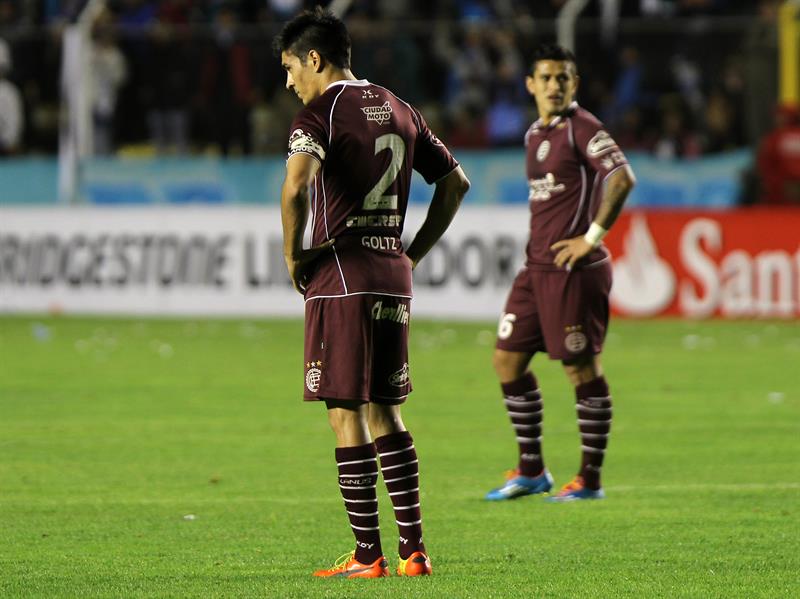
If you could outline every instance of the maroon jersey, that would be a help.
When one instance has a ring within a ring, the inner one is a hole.
[[[598,209],[606,178],[614,171],[627,165],[628,161],[615,142],[604,129],[602,123],[587,111],[573,103],[564,115],[555,118],[546,127],[536,120],[525,135],[526,159],[526,172],[529,184],[530,224],[531,235],[527,248],[527,266],[535,270],[558,270],[553,261],[555,254],[548,248],[557,241],[582,235],[587,231]],[[585,266],[608,258],[607,249],[601,245],[587,256],[580,264]]]
[[[299,112],[292,125],[289,143],[289,157],[297,153],[307,153],[322,164],[313,183],[312,208],[312,246],[336,238],[333,254],[319,260],[307,289],[306,298],[346,296],[355,293],[375,293],[411,296],[411,270],[400,241],[407,205],[413,168],[430,184],[449,174],[458,165],[450,153],[430,130],[419,112],[386,89],[365,80],[335,82],[321,95]]]

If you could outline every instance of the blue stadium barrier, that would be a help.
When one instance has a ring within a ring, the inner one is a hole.
[[[283,157],[260,157],[221,160],[206,158],[99,159],[85,162],[82,169],[81,203],[109,205],[185,204],[278,204],[285,165]],[[722,208],[734,206],[741,198],[741,172],[752,165],[753,153],[749,149],[690,160],[663,161],[641,153],[628,153],[639,182],[627,204],[642,207],[668,207]],[[528,194],[524,171],[524,153],[517,149],[492,151],[457,151],[456,155],[473,183],[466,200],[468,204],[482,205],[526,203]],[[51,158],[17,158],[0,161],[0,205],[44,205],[57,203],[58,162]],[[410,196],[410,203],[428,203],[431,189],[415,174]]]

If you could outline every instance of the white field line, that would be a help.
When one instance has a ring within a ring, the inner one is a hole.
[[[0,506],[23,506],[29,508],[45,506],[87,505],[98,507],[120,505],[176,505],[189,514],[194,506],[203,505],[248,504],[284,504],[288,505],[319,504],[337,505],[342,501],[339,497],[332,493],[330,497],[306,497],[302,499],[287,497],[239,497],[175,499],[171,498],[117,499],[108,499],[98,500],[93,497],[68,497],[61,500],[49,499],[42,501],[32,501],[28,499],[0,499]],[[713,483],[646,485],[617,485],[604,487],[608,493],[647,493],[653,491],[753,491],[800,490],[800,482],[776,482],[774,483]],[[482,497],[481,489],[476,488],[474,493],[459,493],[457,497]],[[437,498],[428,494],[427,502],[436,502]],[[436,493],[436,496],[452,497],[453,495]]]
[[[614,492],[660,491],[679,490],[728,490],[732,491],[741,490],[791,490],[800,489],[800,482],[777,482],[775,483],[695,483],[683,484],[649,485],[645,486],[637,485],[621,485],[608,487],[604,487],[607,491]]]

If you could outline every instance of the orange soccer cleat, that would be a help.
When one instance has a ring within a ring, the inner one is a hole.
[[[555,495],[547,498],[547,501],[556,503],[569,502],[578,500],[595,499],[600,499],[605,498],[605,494],[602,488],[596,490],[587,488],[582,477],[578,475],[571,481],[563,486],[559,492]]]
[[[355,551],[352,551],[339,557],[332,568],[315,571],[313,575],[317,577],[334,577],[357,578],[377,578],[389,576],[388,563],[385,557],[380,557],[370,564],[362,564],[354,558]]]
[[[429,557],[423,552],[418,551],[413,553],[405,560],[400,558],[398,562],[397,573],[400,576],[418,576],[431,575],[432,571],[432,567]]]

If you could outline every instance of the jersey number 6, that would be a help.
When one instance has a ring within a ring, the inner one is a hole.
[[[499,339],[503,340],[509,338],[513,331],[513,325],[517,318],[516,314],[510,313],[503,313],[499,322],[497,335]]]

